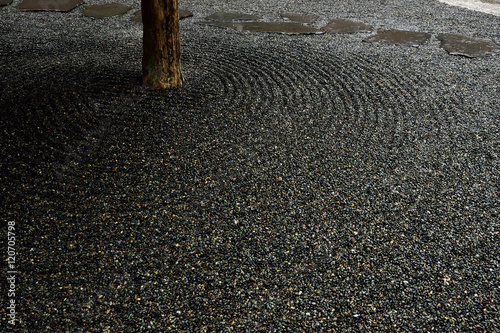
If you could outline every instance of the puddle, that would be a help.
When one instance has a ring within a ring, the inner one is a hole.
[[[98,18],[104,18],[123,14],[133,8],[131,7],[117,3],[110,3],[112,4],[94,5],[86,6],[82,13],[86,16],[90,16]]]
[[[352,33],[365,31],[369,31],[374,30],[372,26],[361,23],[343,19],[334,19],[328,23],[325,27],[321,28],[324,31],[330,33]]]
[[[280,15],[282,16],[282,17],[290,20],[293,21],[301,23],[310,24],[315,23],[319,17],[320,16],[315,15],[297,14],[293,14],[285,13]]]
[[[207,20],[222,21],[244,20],[259,20],[263,18],[258,16],[248,14],[236,13],[222,12],[218,12],[204,18]]]
[[[66,12],[70,11],[75,8],[79,5],[83,3],[83,0],[22,0],[24,1],[15,7],[22,10],[35,11],[61,11]]]
[[[380,31],[375,35],[369,37],[364,40],[365,42],[382,43],[387,43],[398,44],[408,46],[417,46],[425,43],[431,36],[431,34],[420,32],[409,31],[399,30],[388,30],[386,31]]]
[[[452,55],[458,55],[472,58],[475,57],[483,57],[500,53],[500,46],[491,40],[473,38],[458,34],[452,34],[446,33],[444,34],[439,34],[437,38],[441,41],[440,46],[442,48]]]
[[[9,5],[14,1],[12,0],[0,0],[0,7],[3,7]]]
[[[289,34],[320,34],[324,33],[323,31],[303,25],[298,23],[288,22],[199,22],[202,23],[212,25],[214,26],[231,28],[235,30],[239,30],[265,32],[269,32]]]
[[[185,18],[193,16],[193,13],[187,10],[179,9],[179,19],[181,20]],[[143,11],[139,10],[135,12],[131,19],[131,20],[135,22],[142,23],[142,12]]]

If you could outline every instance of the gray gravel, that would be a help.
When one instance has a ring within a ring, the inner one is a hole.
[[[16,222],[17,324],[9,330],[23,332],[211,332],[215,331],[264,332],[338,331],[343,332],[494,332],[499,330],[499,244],[500,64],[498,56],[471,59],[446,54],[436,37],[439,33],[459,33],[473,37],[500,40],[500,18],[431,1],[235,1],[214,2],[181,1],[180,7],[192,11],[194,16],[181,21],[182,62],[186,83],[180,88],[157,92],[140,86],[141,26],[130,20],[140,1],[118,1],[134,7],[127,15],[105,19],[84,18],[81,6],[69,13],[22,12],[11,6],[0,8],[1,220]],[[382,29],[404,29],[431,33],[432,39],[418,48],[361,42],[372,33],[289,36],[218,28],[196,23],[216,11],[233,11],[263,16],[265,21],[281,20],[279,13],[318,14],[317,29],[335,18],[350,19]],[[2,300],[6,299],[6,279],[2,278]]]

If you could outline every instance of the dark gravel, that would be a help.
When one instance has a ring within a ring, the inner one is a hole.
[[[16,326],[8,325],[6,279],[2,277],[2,326],[17,332],[155,332],[174,331],[299,332],[303,331],[374,332],[494,332],[500,330],[499,247],[500,62],[498,56],[471,59],[450,55],[440,48],[437,34],[450,33],[499,40],[500,17],[454,8],[435,1],[295,1],[244,2],[240,0],[219,2],[181,1],[180,7],[192,11],[194,16],[181,21],[185,86],[165,91],[153,91],[140,85],[141,26],[131,20],[134,10],[122,16],[101,20],[82,16],[81,6],[70,13],[22,12],[9,5],[0,9],[1,217],[6,237],[6,221],[16,221],[16,255]],[[321,16],[313,26],[319,29],[334,18],[349,19],[383,29],[413,30],[433,34],[429,42],[416,47],[361,42],[372,33],[308,35],[293,36],[230,30],[199,24],[199,20],[220,10],[260,15],[267,21],[281,20],[279,13],[315,14]],[[119,1],[139,9],[139,1]]]

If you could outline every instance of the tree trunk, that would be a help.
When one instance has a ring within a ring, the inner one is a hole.
[[[143,56],[142,63],[143,75],[142,80],[144,85],[159,89],[163,89],[182,85],[183,80],[181,71],[180,56],[179,15],[178,10],[178,0],[142,0],[141,4],[143,25]]]

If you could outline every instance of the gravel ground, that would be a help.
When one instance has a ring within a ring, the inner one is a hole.
[[[123,16],[103,19],[82,16],[82,6],[69,13],[22,12],[9,5],[0,9],[1,200],[2,248],[7,249],[7,221],[15,222],[16,271],[15,298],[6,295],[7,279],[2,277],[2,326],[17,332],[227,332],[362,332],[385,331],[412,332],[496,332],[500,328],[499,266],[500,57],[468,58],[447,55],[435,35],[448,32],[500,41],[500,18],[428,0],[258,1],[181,1],[180,7],[192,11],[194,16],[181,21],[182,61],[186,83],[180,88],[156,92],[140,85],[142,27],[130,20],[140,1],[118,1],[136,8]],[[220,10],[262,15],[266,21],[278,20],[280,12],[319,14],[318,29],[334,18],[351,19],[385,29],[406,29],[431,33],[433,39],[418,48],[361,42],[372,33],[307,35],[294,36],[230,30],[198,24],[202,18]],[[9,298],[16,301],[16,326],[7,324]]]

